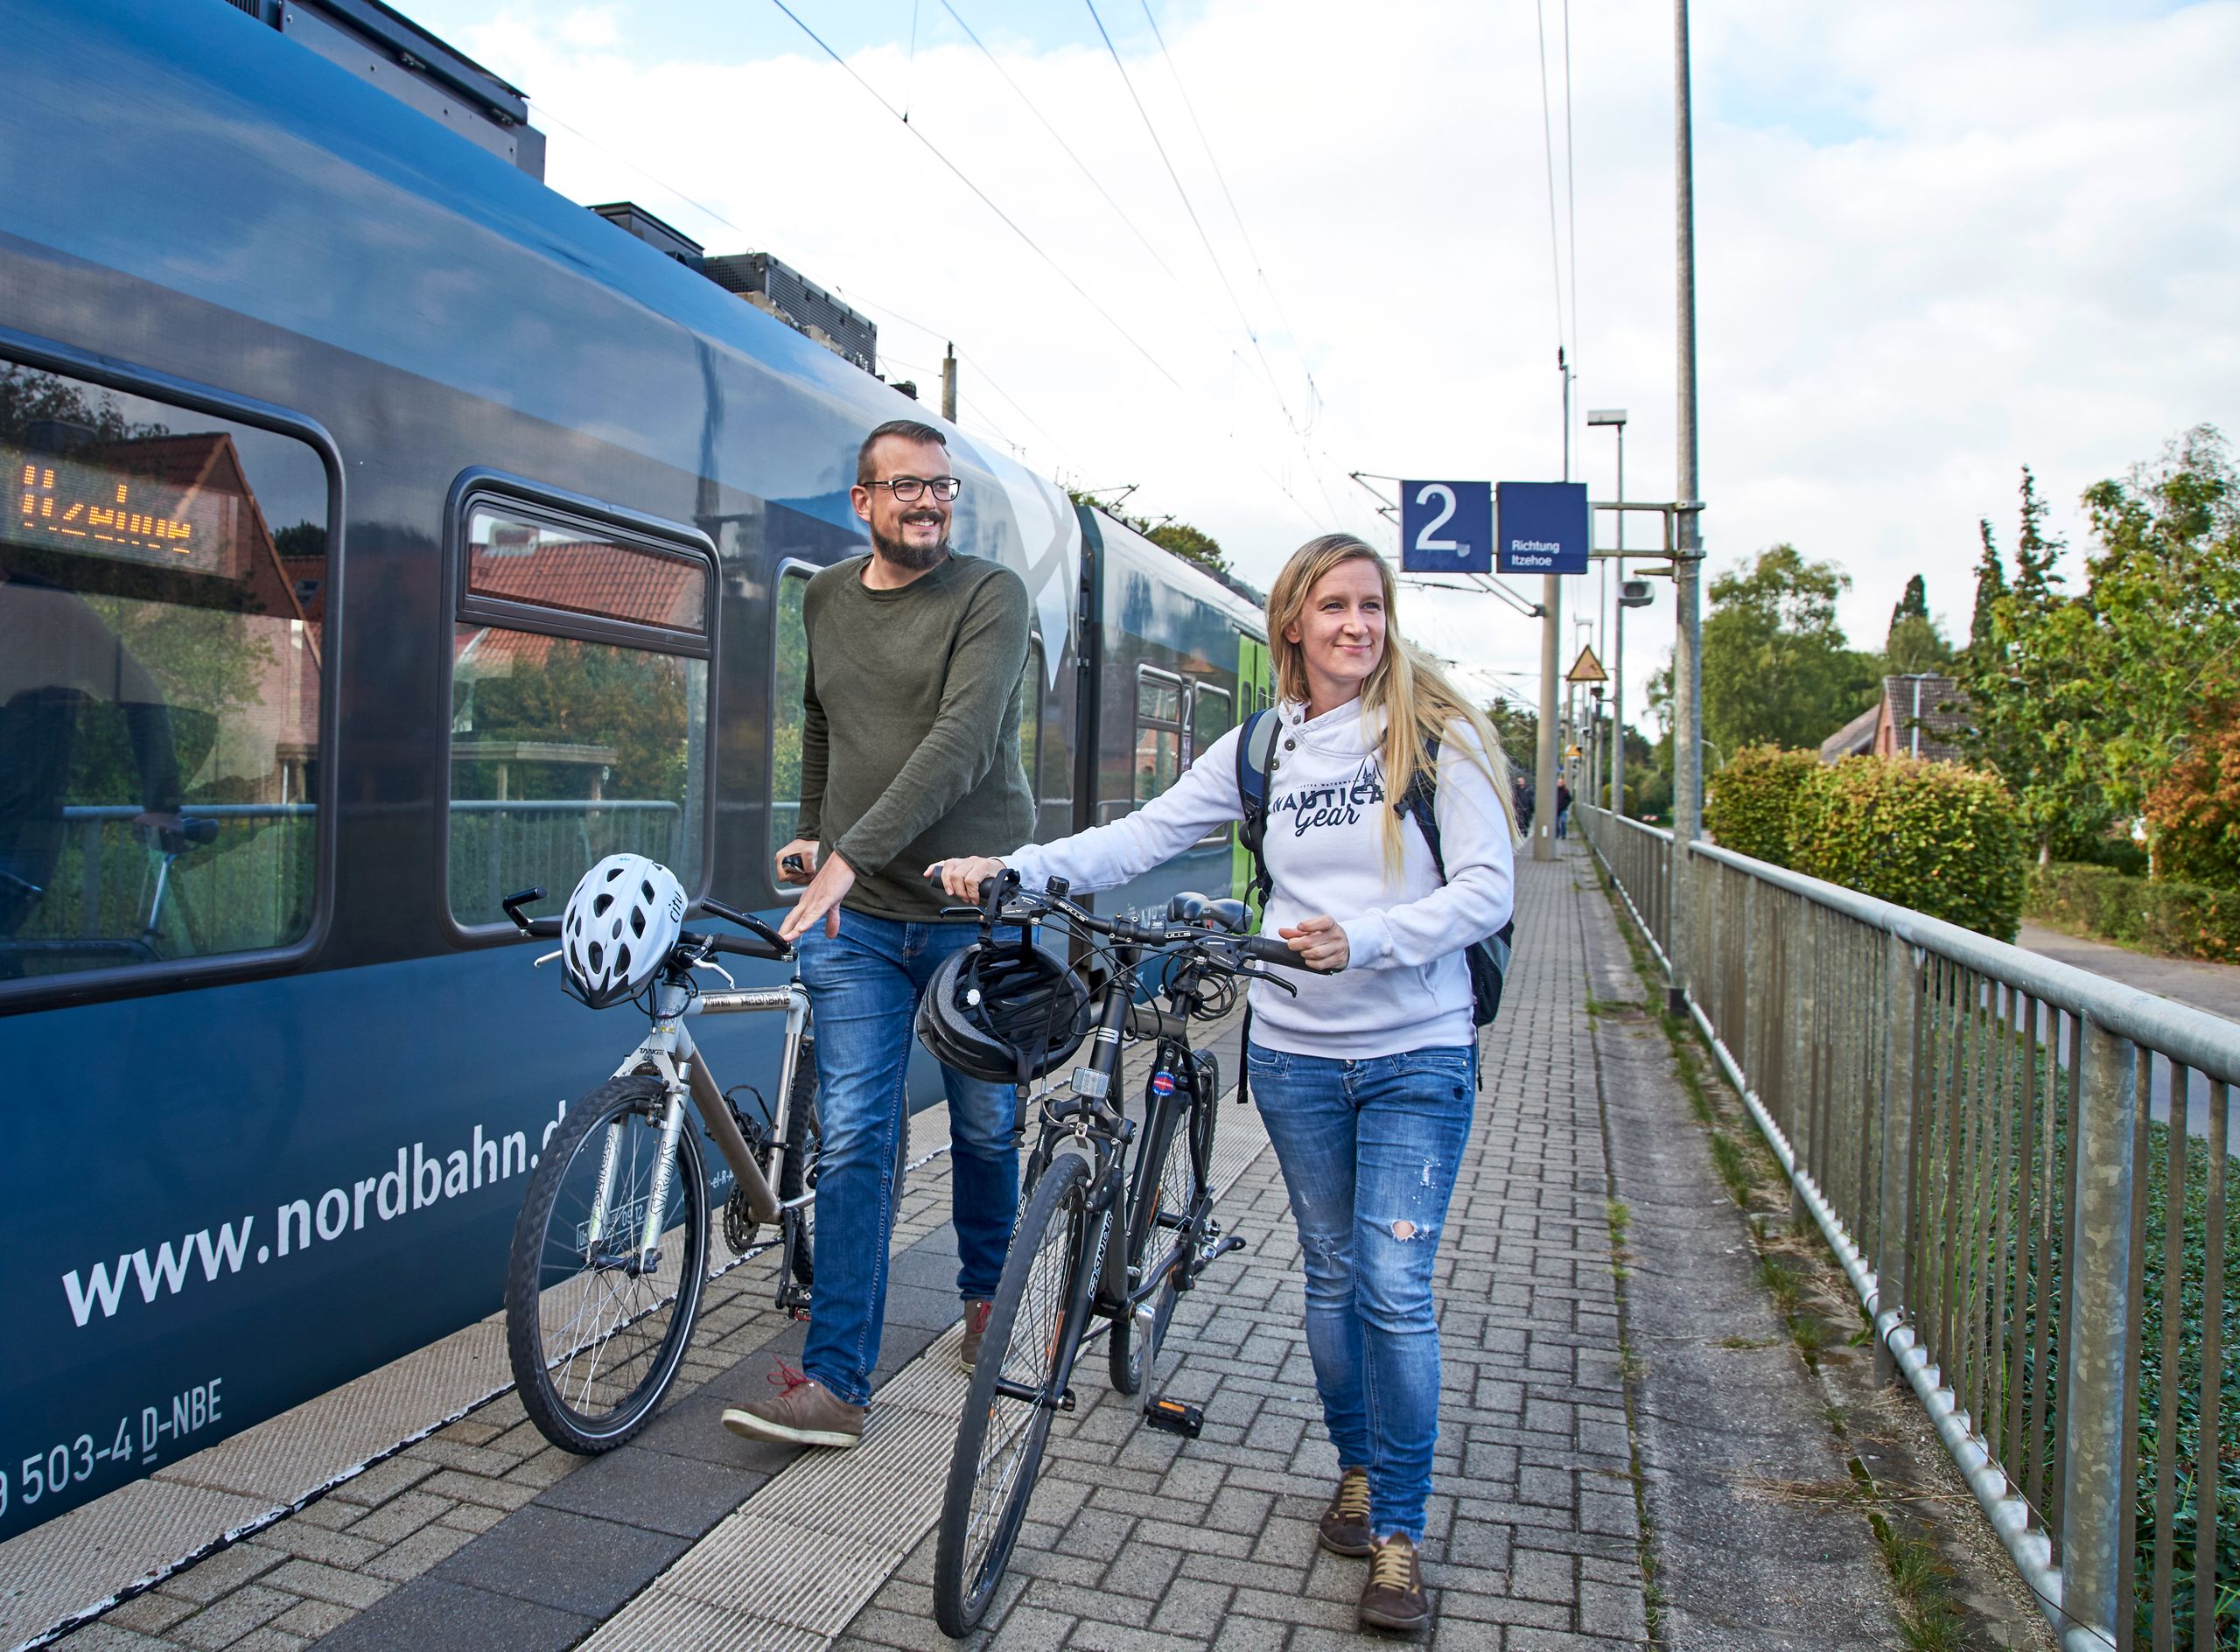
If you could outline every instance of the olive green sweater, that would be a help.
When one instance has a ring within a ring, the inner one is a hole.
[[[900,590],[868,590],[860,579],[868,555],[839,563],[812,578],[802,599],[808,660],[804,690],[800,835],[841,856],[858,874],[845,907],[903,922],[934,920],[947,899],[920,875],[929,862],[956,855],[998,853],[1033,835],[1036,809],[1020,760],[1018,726],[1030,629],[1028,593],[1018,575],[990,559],[954,556]]]

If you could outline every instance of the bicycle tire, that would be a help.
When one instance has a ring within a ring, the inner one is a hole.
[[[623,1261],[637,1253],[644,1213],[657,1158],[665,1094],[660,1080],[648,1074],[612,1080],[586,1095],[564,1116],[539,1155],[514,1230],[506,1292],[508,1357],[524,1409],[548,1440],[577,1454],[594,1455],[620,1446],[646,1424],[673,1382],[690,1340],[705,1282],[710,1208],[697,1129],[681,1128],[665,1215],[680,1212],[676,1237],[662,1244],[662,1266],[649,1278]],[[620,1215],[598,1265],[585,1265],[587,1221],[611,1129],[616,1150],[607,1206]]]
[[[798,1197],[805,1187],[813,1187],[815,1174],[821,1155],[821,1121],[817,1112],[814,1038],[805,1036],[800,1044],[788,1107],[788,1127],[777,1194],[781,1203]],[[813,1284],[814,1200],[790,1214],[800,1232],[793,1250],[793,1274],[797,1282],[805,1286]]]
[[[1054,1413],[1052,1407],[1000,1395],[996,1387],[999,1376],[1037,1390],[1065,1387],[1093,1283],[1088,1167],[1077,1154],[1065,1154],[1045,1172],[1016,1229],[966,1398],[946,1488],[934,1572],[934,1614],[944,1633],[960,1639],[977,1627],[1003,1578],[1032,1491]]]

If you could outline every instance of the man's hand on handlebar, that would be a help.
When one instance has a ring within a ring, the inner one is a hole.
[[[1279,928],[1278,933],[1308,967],[1325,973],[1335,973],[1346,969],[1350,958],[1349,942],[1335,919],[1326,914],[1304,919],[1298,925]]]
[[[836,852],[824,861],[780,927],[780,934],[789,946],[822,919],[827,938],[837,936],[840,926],[840,903],[856,881],[855,870]]]
[[[1000,858],[970,857],[934,863],[925,870],[927,878],[938,880],[943,891],[953,899],[976,903],[981,899],[983,883],[998,876],[1005,867]]]

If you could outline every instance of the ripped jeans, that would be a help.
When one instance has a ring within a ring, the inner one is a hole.
[[[1474,1114],[1475,1047],[1432,1047],[1382,1057],[1341,1060],[1272,1050],[1254,1043],[1247,1053],[1251,1088],[1283,1171],[1305,1257],[1306,1332],[1326,1425],[1342,1467],[1365,1466],[1369,1479],[1372,1534],[1423,1537],[1440,1394],[1440,1358],[1432,1278],[1436,1250]]]

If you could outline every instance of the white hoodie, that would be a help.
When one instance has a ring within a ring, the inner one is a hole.
[[[1284,704],[1271,759],[1264,854],[1273,886],[1263,928],[1269,934],[1323,913],[1338,918],[1351,949],[1348,967],[1336,976],[1282,970],[1298,996],[1257,983],[1251,989],[1254,1039],[1270,1048],[1328,1058],[1361,1059],[1428,1047],[1466,1046],[1474,1043],[1473,998],[1463,948],[1497,931],[1512,915],[1514,880],[1513,841],[1504,810],[1478,760],[1476,738],[1464,732],[1441,744],[1435,806],[1447,880],[1442,885],[1424,837],[1411,821],[1402,822],[1403,865],[1396,879],[1386,874],[1382,816],[1391,808],[1377,752],[1382,714],[1364,718],[1355,701],[1308,721],[1300,704]],[[1164,862],[1243,812],[1236,776],[1236,729],[1203,752],[1167,792],[1123,819],[1047,844],[1028,844],[1003,858],[1031,890],[1060,875],[1082,893],[1116,886]]]

